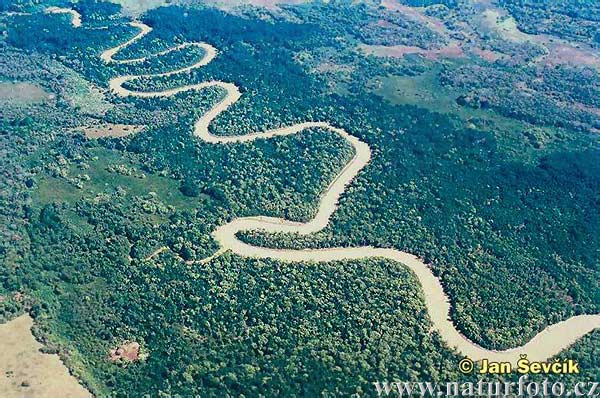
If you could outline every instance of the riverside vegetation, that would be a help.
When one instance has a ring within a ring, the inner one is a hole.
[[[233,217],[264,214],[302,221],[313,217],[320,194],[352,155],[352,149],[334,134],[317,129],[288,137],[224,146],[204,144],[191,135],[193,122],[225,95],[217,88],[154,99],[99,97],[94,105],[107,109],[99,117],[59,90],[63,67],[103,88],[114,75],[170,70],[204,54],[182,51],[167,62],[151,61],[145,65],[102,65],[97,54],[137,33],[114,15],[115,7],[83,2],[77,7],[84,21],[96,22],[67,35],[70,19],[36,12],[5,19],[7,61],[2,74],[12,79],[33,80],[58,96],[43,107],[10,104],[3,114],[2,142],[9,149],[3,182],[11,196],[2,198],[5,223],[2,312],[7,319],[27,306],[49,348],[60,352],[69,366],[95,393],[192,393],[264,396],[370,393],[372,380],[424,378],[443,380],[457,377],[456,358],[432,333],[416,278],[398,264],[375,259],[303,266],[226,255],[190,267],[180,260],[200,260],[218,249],[209,233]],[[250,234],[243,239],[280,247],[309,247],[374,245],[410,251],[430,262],[452,299],[454,321],[466,336],[489,349],[521,345],[546,325],[578,313],[598,313],[598,139],[589,131],[539,125],[517,119],[516,125],[550,141],[539,148],[523,133],[516,151],[514,131],[504,132],[479,121],[383,101],[366,86],[355,85],[354,95],[329,92],[323,78],[296,60],[298,54],[308,49],[332,47],[348,57],[359,77],[419,73],[423,61],[364,60],[349,50],[353,37],[345,37],[346,43],[321,24],[258,20],[204,8],[187,10],[171,7],[150,12],[145,19],[154,32],[127,50],[139,57],[188,41],[207,41],[221,51],[210,65],[167,80],[135,81],[149,91],[210,80],[234,81],[243,91],[242,98],[213,123],[215,134],[232,135],[310,120],[330,120],[365,141],[373,150],[373,161],[348,189],[327,230],[306,238]],[[89,141],[67,131],[87,119],[146,125],[144,132],[125,138]],[[120,367],[106,360],[108,351],[125,340],[138,340],[149,355],[145,361]],[[596,333],[578,343],[568,355],[578,358],[590,380],[598,374]],[[14,71],[24,52],[35,55],[22,71]],[[149,261],[145,258],[162,244],[172,249]],[[14,292],[22,292],[27,300],[15,300]],[[296,17],[312,12],[299,7]],[[362,11],[347,5],[349,13]]]

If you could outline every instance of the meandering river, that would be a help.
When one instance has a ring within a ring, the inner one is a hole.
[[[337,207],[338,200],[355,177],[371,160],[371,150],[367,144],[343,129],[323,121],[310,121],[276,129],[235,136],[217,136],[210,133],[209,126],[218,115],[225,111],[242,96],[235,84],[219,81],[212,81],[182,86],[168,90],[151,92],[133,91],[124,87],[125,83],[143,77],[164,77],[201,67],[212,61],[217,55],[217,50],[207,43],[187,43],[153,55],[157,56],[189,46],[197,46],[205,49],[205,56],[198,62],[186,67],[159,74],[118,76],[109,81],[110,89],[120,96],[153,97],[164,97],[191,90],[199,90],[209,87],[220,87],[226,91],[225,97],[208,112],[197,120],[194,127],[194,135],[204,141],[217,145],[227,143],[238,143],[296,134],[309,128],[320,128],[334,132],[353,146],[356,153],[321,195],[316,216],[307,223],[294,222],[281,218],[259,216],[238,218],[217,228],[212,234],[221,247],[215,256],[227,250],[246,257],[267,258],[288,262],[325,262],[376,257],[389,259],[402,264],[412,271],[420,283],[425,299],[425,304],[434,327],[448,346],[475,361],[485,359],[515,363],[522,354],[527,354],[529,360],[546,360],[566,349],[584,335],[600,327],[600,314],[575,316],[546,328],[524,345],[503,351],[488,350],[467,339],[455,326],[450,317],[450,303],[439,280],[422,260],[411,254],[393,249],[369,247],[314,249],[297,250],[289,249],[278,249],[256,246],[241,241],[235,236],[238,232],[252,230],[306,234],[312,234],[326,227]],[[139,22],[130,23],[140,30],[135,37],[102,53],[100,58],[107,63],[138,63],[147,59],[141,58],[121,60],[114,57],[117,53],[148,34],[153,28]],[[80,26],[81,18],[72,10],[65,10],[73,15],[73,26]]]

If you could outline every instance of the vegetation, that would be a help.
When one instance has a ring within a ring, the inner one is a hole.
[[[318,264],[285,264],[241,258],[227,253],[204,264],[186,264],[213,254],[217,249],[210,232],[237,216],[270,215],[300,221],[312,218],[322,191],[353,155],[351,147],[333,133],[314,128],[294,136],[233,145],[209,145],[190,134],[195,120],[223,98],[223,90],[214,88],[155,99],[119,98],[107,91],[108,80],[115,75],[164,72],[199,60],[203,51],[192,47],[149,60],[145,64],[104,65],[97,55],[137,33],[110,3],[77,2],[85,24],[75,30],[66,16],[40,14],[41,6],[22,1],[9,10],[34,12],[30,15],[3,15],[1,81],[35,83],[55,97],[43,103],[8,102],[1,109],[0,144],[3,149],[0,197],[0,316],[5,320],[26,309],[36,318],[38,336],[63,356],[71,369],[96,393],[112,396],[171,394],[213,396],[343,396],[371,394],[373,380],[455,380],[457,356],[432,333],[417,281],[402,265],[380,260]],[[452,317],[465,336],[488,348],[504,348],[523,343],[547,325],[575,314],[600,313],[600,202],[600,149],[598,135],[598,73],[591,69],[558,66],[536,67],[516,56],[513,62],[485,62],[475,57],[452,61],[407,57],[400,59],[368,57],[357,50],[358,44],[403,44],[435,49],[440,33],[378,7],[338,2],[333,5],[285,6],[280,14],[243,8],[234,14],[200,6],[157,8],[143,17],[154,31],[118,56],[124,59],[149,55],[187,41],[206,41],[219,49],[219,56],[206,67],[165,78],[138,79],[129,83],[134,89],[156,90],[215,79],[237,83],[243,97],[210,126],[215,134],[241,134],[308,120],[330,121],[366,141],[373,150],[373,161],[348,188],[328,229],[312,236],[268,235],[255,230],[242,239],[275,247],[313,247],[372,245],[410,251],[430,262],[453,302]],[[135,136],[88,140],[79,132],[83,125],[104,122],[144,125],[144,130]],[[566,354],[581,360],[584,380],[598,378],[598,332],[584,338]],[[138,341],[147,359],[124,366],[108,361],[108,351],[125,341]],[[514,89],[522,81],[535,96]],[[148,259],[162,245],[169,249]]]
[[[538,34],[548,34],[588,44],[597,47],[600,43],[600,29],[598,25],[600,21],[600,6],[595,2],[582,0],[570,2],[559,3],[548,0],[541,1],[519,0],[503,0],[498,3],[506,8],[517,20],[521,29],[529,33]]]

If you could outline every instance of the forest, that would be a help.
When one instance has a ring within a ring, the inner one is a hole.
[[[0,128],[2,174],[0,196],[0,317],[6,321],[27,310],[36,320],[36,335],[50,351],[59,353],[71,371],[97,396],[119,397],[167,394],[240,397],[319,396],[372,396],[372,380],[462,379],[455,365],[459,357],[432,332],[418,281],[403,265],[378,259],[317,264],[289,264],[244,258],[227,253],[205,264],[185,262],[207,257],[219,249],[210,234],[219,225],[239,216],[268,215],[304,222],[313,216],[321,193],[354,154],[350,145],[326,130],[312,129],[293,136],[240,144],[210,145],[191,135],[194,122],[225,95],[218,87],[154,99],[119,98],[107,90],[108,80],[116,75],[165,72],[202,58],[202,50],[187,48],[140,64],[106,65],[97,57],[104,50],[133,37],[136,33],[114,4],[84,0],[74,5],[86,23],[74,29],[67,15],[46,15],[39,5],[24,1],[2,10],[32,13],[2,16],[0,81],[34,82],[54,97],[41,103],[2,102]],[[243,97],[211,125],[212,132],[223,135],[240,134],[311,120],[325,120],[354,134],[372,147],[373,160],[345,192],[329,226],[323,231],[311,236],[269,235],[257,230],[243,235],[244,240],[272,247],[322,247],[371,245],[409,251],[428,261],[452,300],[452,318],[463,334],[486,348],[503,349],[522,344],[548,325],[578,314],[600,313],[600,146],[598,117],[546,97],[515,96],[509,89],[523,74],[537,91],[563,93],[563,99],[598,108],[598,73],[591,69],[561,67],[541,69],[542,81],[522,66],[497,62],[378,58],[357,52],[356,43],[434,45],[436,33],[390,15],[381,8],[338,1],[339,12],[322,5],[283,6],[286,17],[255,18],[256,9],[230,13],[206,6],[157,8],[141,17],[154,31],[118,56],[124,59],[148,55],[187,41],[204,41],[218,48],[219,54],[208,66],[168,78],[135,79],[130,86],[150,91],[210,80],[235,82]],[[378,76],[422,74],[436,63],[438,84],[452,88],[461,107],[485,112],[497,125],[412,105],[395,104],[374,93],[368,83]],[[600,376],[599,333],[595,331],[562,355],[580,360],[583,380],[595,380]],[[118,138],[85,139],[84,124],[119,123],[144,126],[139,134]],[[126,364],[107,361],[108,351],[124,341],[138,341],[147,360]],[[352,66],[348,71],[315,74],[319,59],[333,52],[335,62]],[[503,117],[514,121],[514,131],[499,127]],[[80,92],[70,89],[78,82],[97,89]],[[332,91],[330,85],[346,81],[348,91]],[[149,259],[150,254],[163,245],[169,249]],[[551,144],[540,132],[553,131]]]
[[[587,44],[597,47],[600,43],[600,5],[595,1],[554,2],[549,0],[540,1],[522,0],[502,0],[498,3],[506,8],[517,20],[521,29],[527,32],[549,34]]]

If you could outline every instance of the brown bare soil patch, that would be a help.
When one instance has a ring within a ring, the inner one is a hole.
[[[406,6],[398,2],[398,0],[383,0],[381,4],[382,6],[391,11],[395,11],[400,12],[404,14],[415,21],[418,21],[424,24],[434,31],[441,33],[447,33],[446,27],[443,22],[436,18],[426,15],[422,12],[423,8]]]
[[[594,107],[589,106],[578,102],[572,104],[575,108],[595,115],[600,117],[600,108]]]
[[[483,49],[476,47],[472,49],[472,52],[476,55],[489,62],[493,62],[503,57],[503,55],[499,53],[495,52],[491,50]]]
[[[115,124],[110,123],[94,126],[90,126],[80,127],[76,129],[84,132],[85,136],[90,139],[93,139],[105,137],[124,137],[133,134],[137,133],[142,130],[143,126],[120,124]]]
[[[80,384],[76,378],[70,375],[68,370],[57,355],[40,353],[41,344],[34,337],[31,331],[33,320],[29,315],[23,315],[0,326],[0,398],[46,398],[50,397],[73,398],[91,398],[91,394]]]
[[[464,57],[464,53],[462,47],[458,44],[454,43],[441,48],[441,49],[437,50],[432,50],[434,58],[440,57],[445,58],[459,58]]]
[[[136,342],[127,342],[116,348],[111,350],[109,354],[109,359],[114,362],[134,362],[140,359],[140,344]]]
[[[530,34],[522,32],[519,28],[514,18],[502,10],[489,6],[482,14],[481,22],[484,29],[489,29],[495,32],[506,40],[519,43],[529,42],[536,43],[546,48],[549,53],[545,56],[539,57],[538,60],[543,62],[548,65],[566,64],[575,65],[584,65],[600,69],[600,58],[599,54],[588,46],[567,41],[557,37],[545,34]]]
[[[256,6],[268,8],[278,8],[277,5],[280,4],[301,4],[306,1],[302,0],[249,0],[247,1],[242,1],[239,3],[245,3],[250,4]]]
[[[594,53],[590,50],[587,50],[575,47],[569,44],[557,43],[553,44],[549,44],[550,53],[546,58],[546,63],[550,65],[562,64],[579,65],[584,65],[600,69],[600,56]]]
[[[361,45],[360,47],[365,53],[382,57],[390,57],[399,58],[409,54],[419,54],[428,59],[434,60],[440,58],[460,58],[464,56],[464,53],[460,45],[454,43],[447,46],[437,49],[428,50],[415,46],[398,45],[394,46],[368,45]]]

